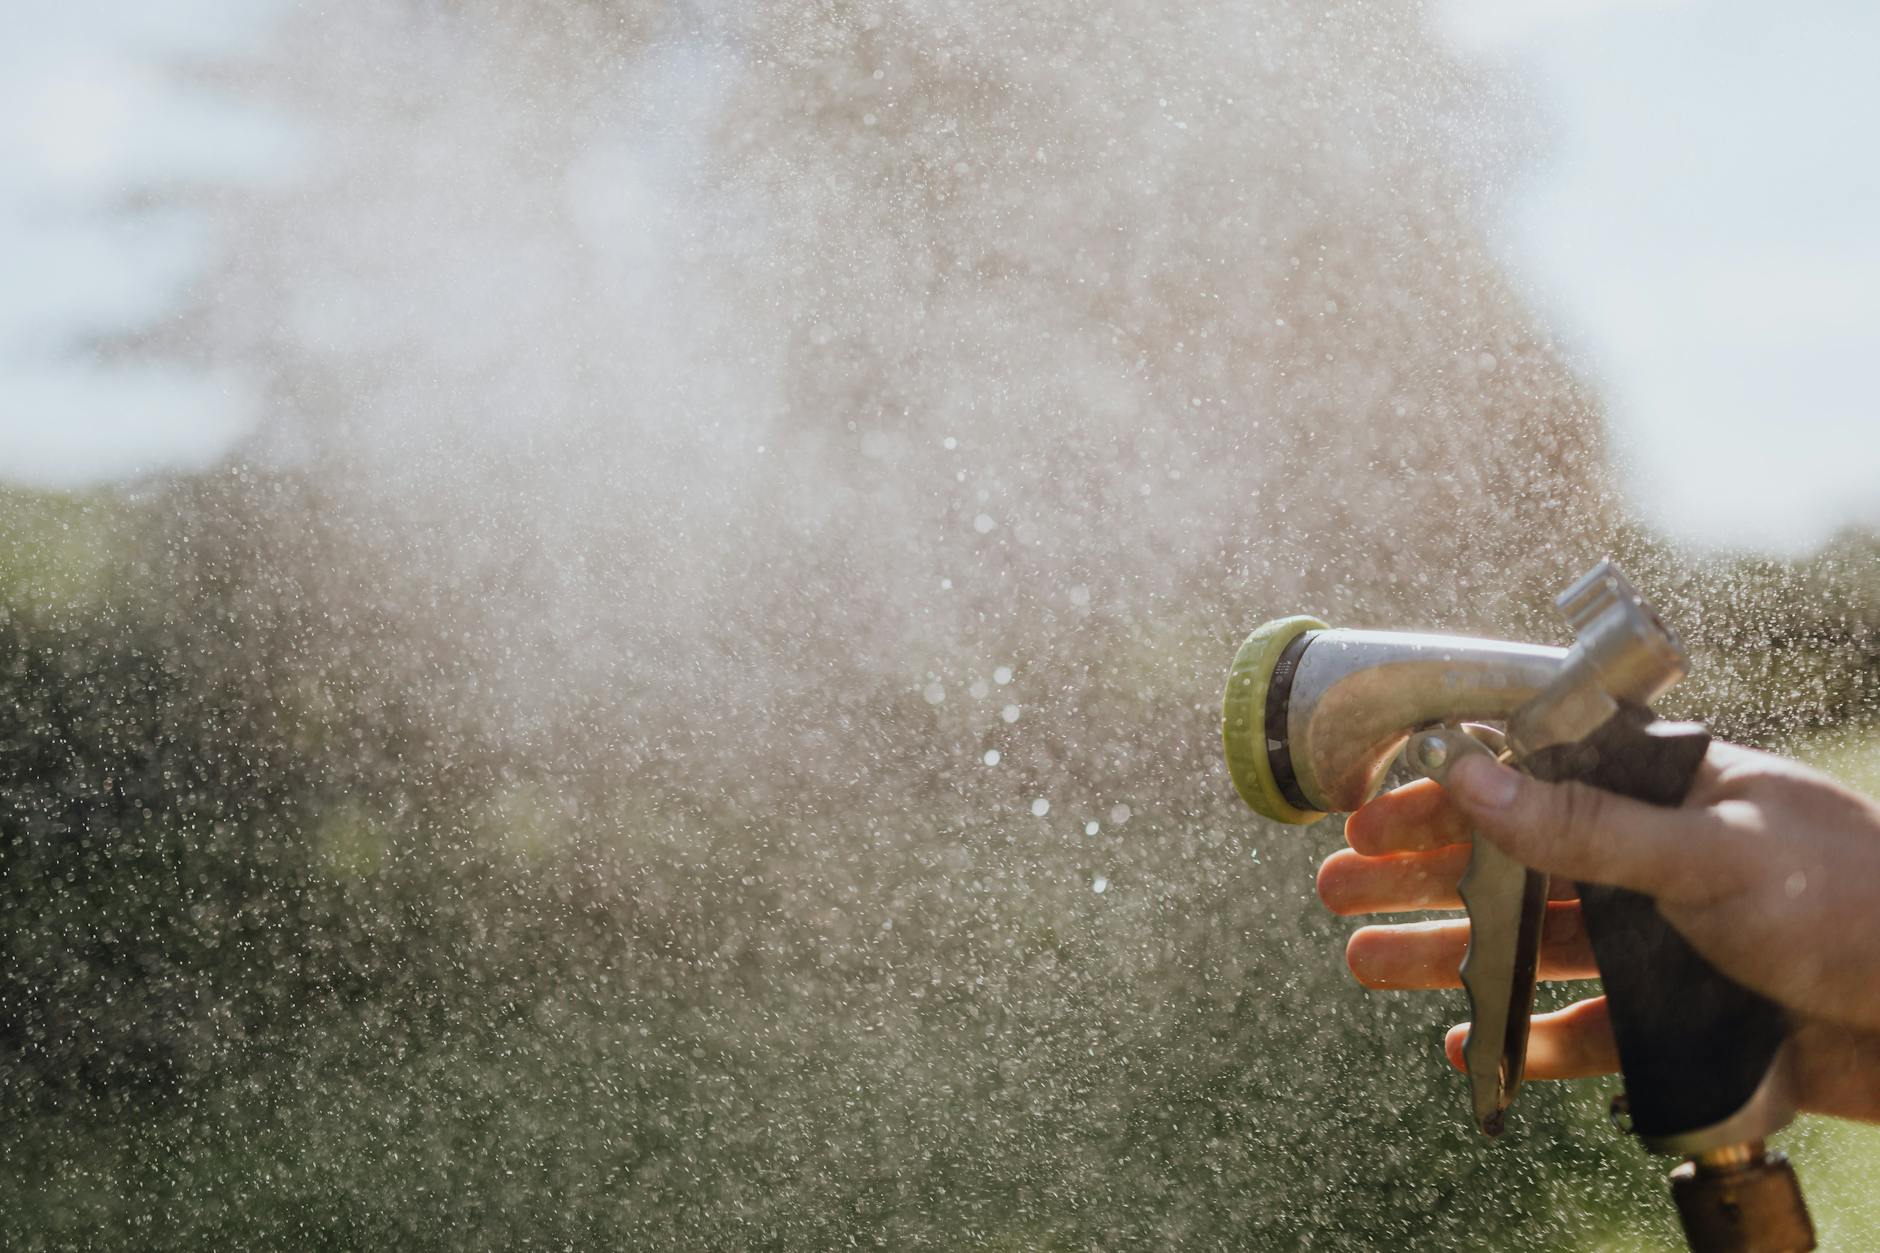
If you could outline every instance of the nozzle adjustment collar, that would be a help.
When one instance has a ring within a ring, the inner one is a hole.
[[[1286,736],[1284,692],[1274,693],[1276,679],[1285,687],[1309,632],[1326,629],[1326,623],[1302,614],[1269,622],[1252,632],[1238,651],[1230,671],[1223,701],[1223,745],[1231,779],[1239,795],[1257,814],[1294,825],[1314,822],[1324,814],[1305,808],[1293,782]],[[1280,695],[1276,710],[1270,707],[1269,696]],[[1283,787],[1276,765],[1288,776]]]

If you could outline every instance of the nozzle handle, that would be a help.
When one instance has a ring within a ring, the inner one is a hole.
[[[1586,928],[1604,984],[1625,1081],[1633,1130],[1654,1151],[1684,1155],[1766,1135],[1792,1118],[1785,1069],[1786,1018],[1779,1005],[1729,979],[1708,962],[1661,915],[1651,897],[1621,888],[1586,882],[1578,884]],[[1703,726],[1659,721],[1645,706],[1622,705],[1619,712],[1584,740],[1541,750],[1523,763],[1536,778],[1571,779],[1652,804],[1674,807],[1685,799],[1711,741]]]

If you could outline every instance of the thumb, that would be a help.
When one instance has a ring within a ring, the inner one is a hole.
[[[1664,895],[1689,876],[1697,849],[1692,844],[1704,838],[1697,811],[1655,806],[1575,782],[1551,783],[1533,779],[1482,755],[1470,755],[1451,770],[1445,788],[1479,831],[1524,865],[1580,880],[1617,885],[1653,895]]]

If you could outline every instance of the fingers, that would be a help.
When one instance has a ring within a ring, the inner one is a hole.
[[[1333,912],[1342,916],[1430,909],[1460,909],[1462,905],[1456,887],[1472,856],[1472,845],[1452,845],[1423,853],[1404,853],[1372,858],[1349,849],[1336,851],[1322,864],[1317,877],[1317,890],[1322,900]],[[1550,880],[1550,898],[1571,900],[1576,894],[1574,882],[1563,877]]]
[[[1412,853],[1381,857],[1365,856],[1348,849],[1333,853],[1321,866],[1316,880],[1319,897],[1335,914],[1344,915],[1424,909],[1446,909],[1461,908],[1456,886],[1468,864],[1473,848],[1464,843],[1425,853]]]
[[[1347,817],[1346,836],[1351,848],[1370,857],[1399,852],[1425,851],[1467,842],[1472,834],[1467,817],[1433,780],[1421,779],[1379,796]]]
[[[1373,989],[1420,990],[1460,987],[1459,970],[1468,946],[1469,925],[1461,919],[1365,927],[1354,933],[1347,945],[1347,963],[1360,984]],[[1577,903],[1549,904],[1543,927],[1538,966],[1539,978],[1551,980],[1596,978],[1597,969]]]
[[[1532,779],[1478,754],[1459,762],[1449,776],[1448,790],[1478,830],[1522,863],[1559,875],[1626,887],[1657,896],[1682,897],[1705,894],[1706,874],[1692,872],[1719,843],[1715,820],[1704,810],[1654,806],[1575,783],[1553,784]],[[1729,868],[1712,864],[1709,878]]]
[[[1526,1062],[1526,1079],[1570,1079],[1617,1072],[1620,1065],[1604,996],[1577,1002],[1557,1012],[1536,1015],[1531,1023]],[[1468,1032],[1468,1023],[1449,1028],[1445,1040],[1445,1052],[1452,1066],[1463,1070],[1462,1048]]]

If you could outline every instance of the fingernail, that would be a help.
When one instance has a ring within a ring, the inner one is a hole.
[[[1466,1071],[1466,1061],[1463,1055],[1463,1048],[1470,1024],[1464,1023],[1447,1028],[1444,1041],[1444,1052],[1450,1064],[1458,1070]]]
[[[1519,782],[1515,772],[1483,756],[1473,755],[1458,763],[1449,775],[1448,784],[1465,804],[1482,809],[1501,809],[1513,803]]]

